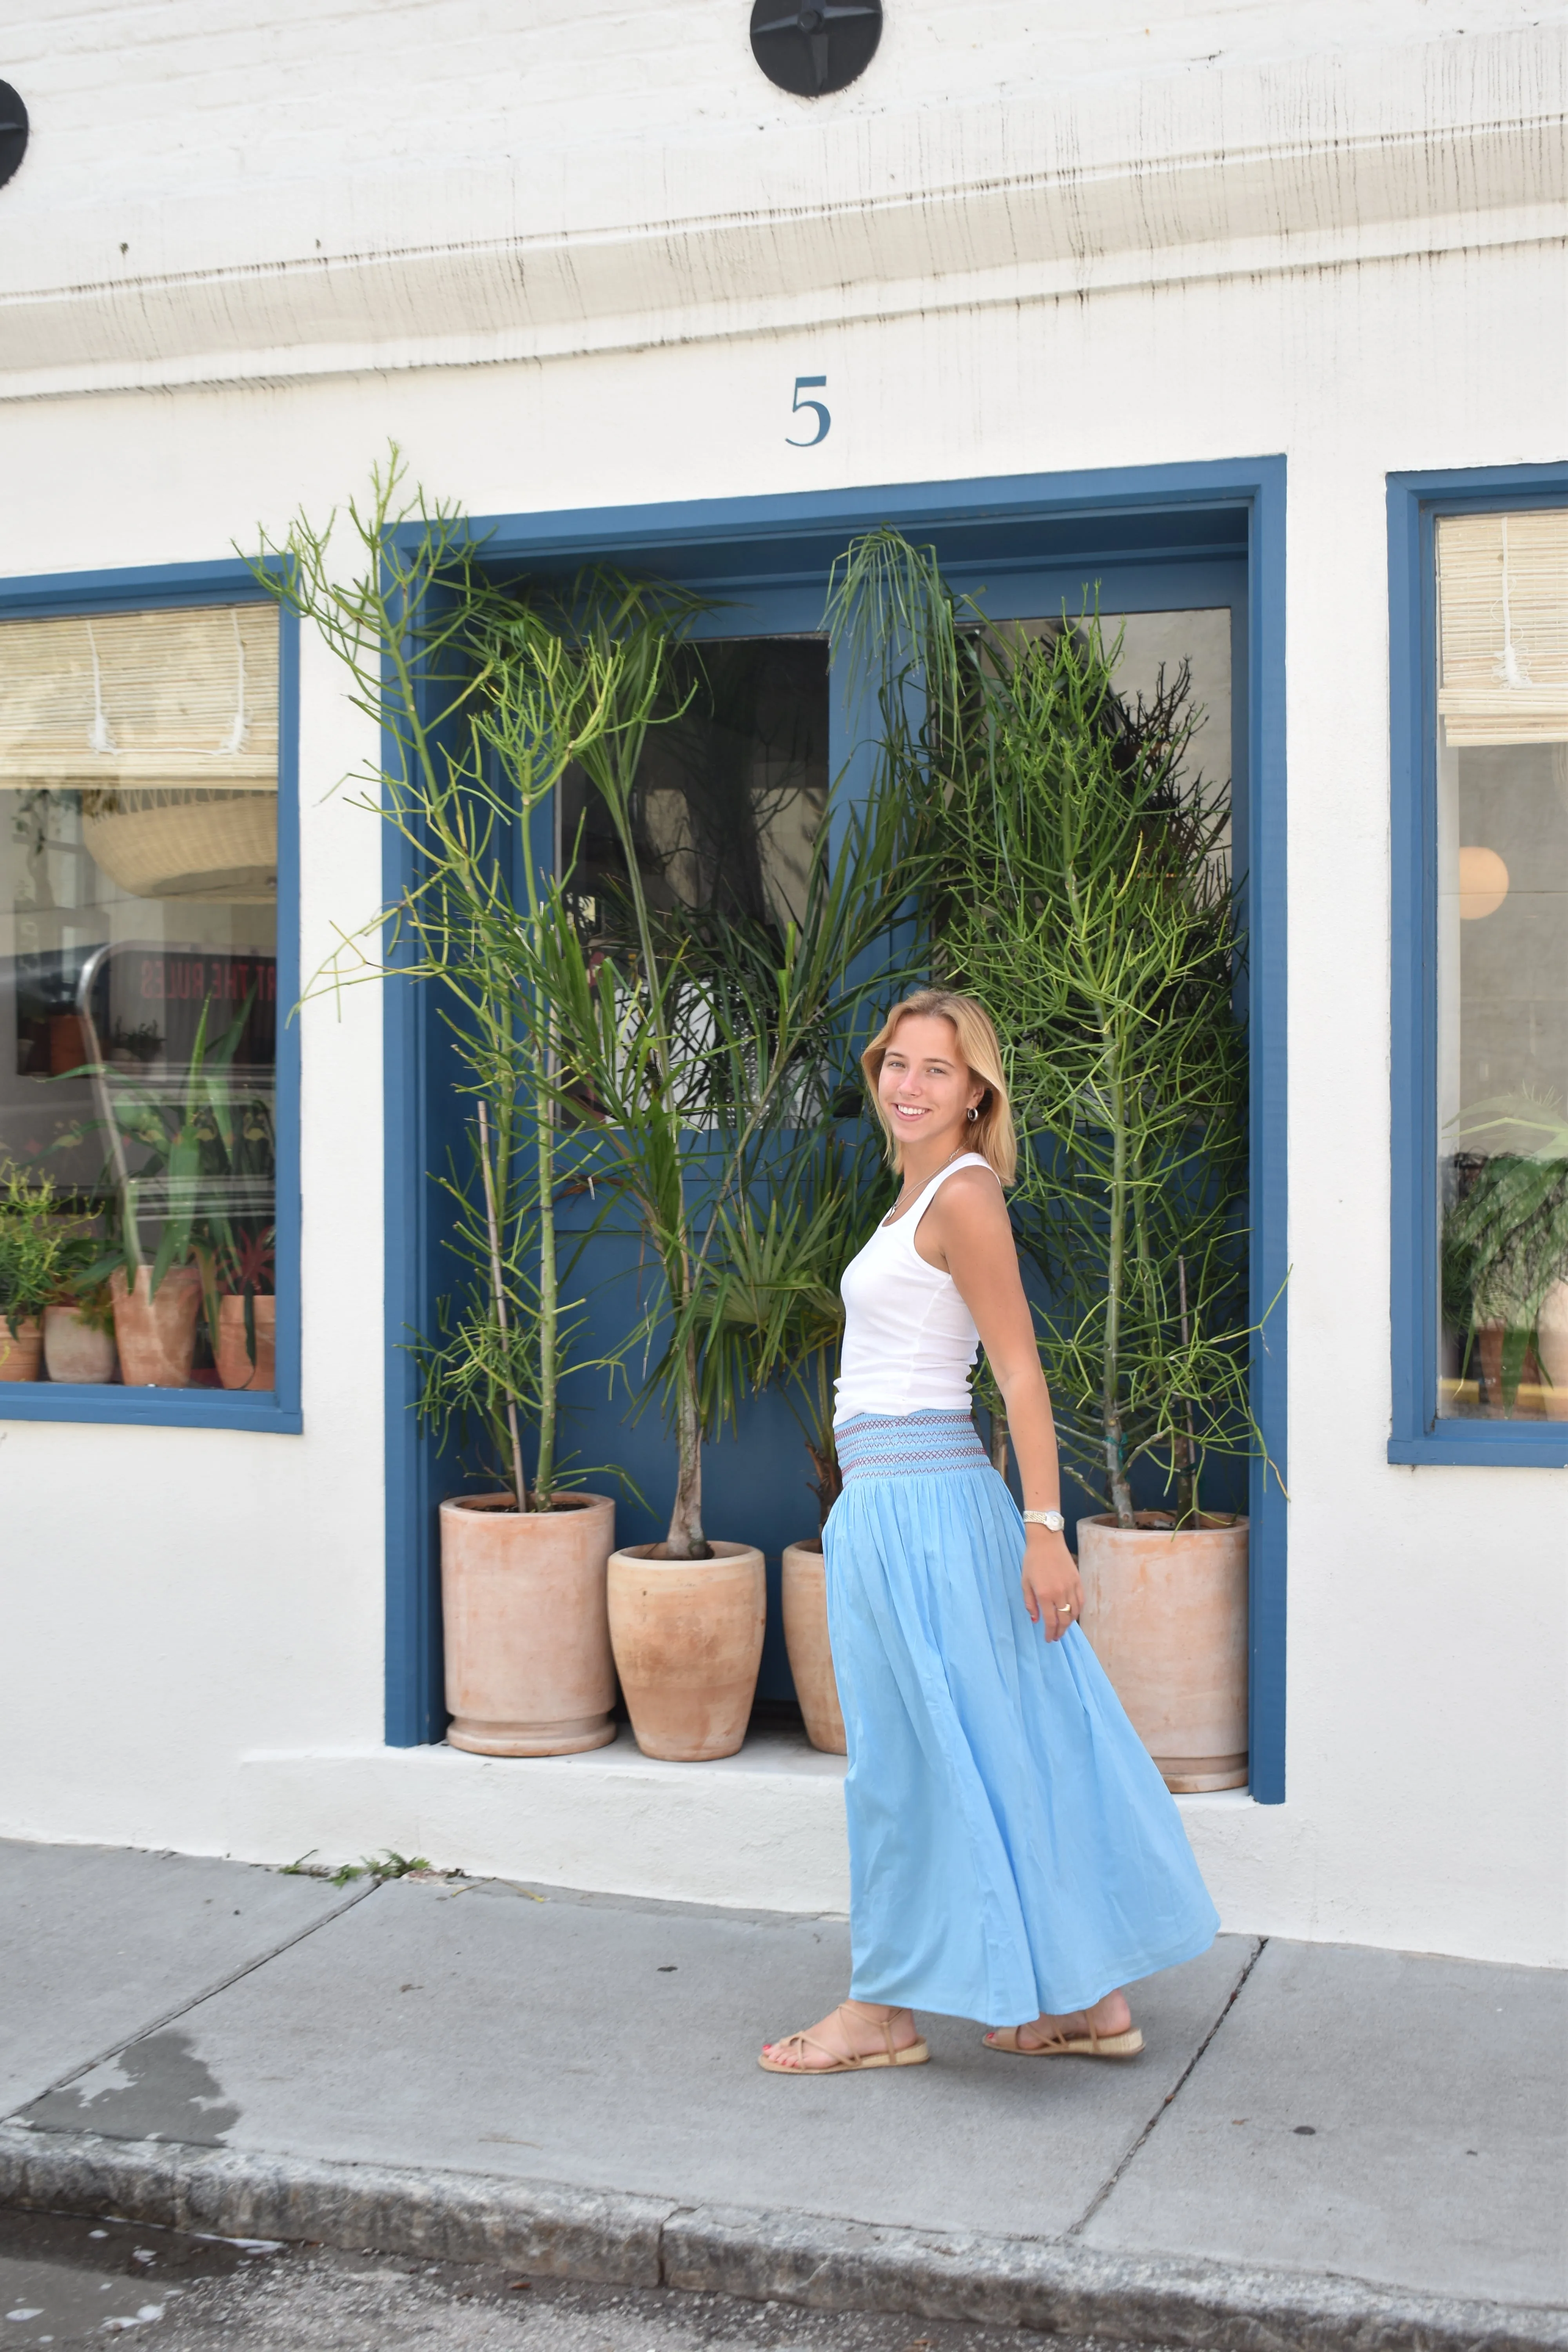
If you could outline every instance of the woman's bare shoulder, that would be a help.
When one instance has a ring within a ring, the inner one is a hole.
[[[999,1179],[988,1165],[972,1165],[955,1169],[940,1188],[932,1206],[938,1211],[941,1223],[972,1230],[1008,1223],[1005,1199]]]

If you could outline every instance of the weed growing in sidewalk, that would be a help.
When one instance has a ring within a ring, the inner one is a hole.
[[[389,1849],[378,1855],[363,1857],[359,1863],[346,1863],[331,1872],[323,1864],[312,1864],[311,1857],[318,1850],[311,1848],[289,1864],[280,1866],[279,1874],[311,1876],[341,1887],[367,1875],[382,1881],[415,1876],[449,1876],[457,1874],[437,1871],[426,1858],[416,1855],[409,1857]]]

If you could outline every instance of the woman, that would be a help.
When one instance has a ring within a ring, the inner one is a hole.
[[[760,2063],[773,2073],[833,2073],[926,2062],[914,2008],[988,2021],[985,2046],[1011,2055],[1130,2058],[1143,2047],[1121,1986],[1206,1949],[1219,1926],[1173,1801],[1079,1628],[1082,1589],[1064,1537],[1054,1425],[1003,1193],[1016,1171],[1016,1146],[995,1031],[976,1000],[927,989],[896,1007],[861,1059],[902,1187],[892,1210],[842,1277],[847,1317],[834,1425],[846,1485],[825,1529],[831,1644],[847,1734],[852,1973],[849,1999],[815,2025],[764,2046]],[[988,1462],[971,1419],[969,1379],[980,1344],[1004,1399],[1026,1506],[1022,1515]]]

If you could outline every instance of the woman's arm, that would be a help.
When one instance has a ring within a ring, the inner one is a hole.
[[[988,1170],[958,1169],[941,1188],[915,1233],[916,1248],[928,1262],[951,1274],[977,1327],[990,1368],[1006,1405],[1009,1434],[1028,1509],[1060,1510],[1059,1466],[1051,1407],[1018,1266],[1017,1254],[1001,1186]],[[1047,1640],[1055,1640],[1082,1614],[1082,1589],[1064,1535],[1031,1523],[1027,1528],[1023,1575],[1024,1599],[1031,1618],[1043,1623]]]

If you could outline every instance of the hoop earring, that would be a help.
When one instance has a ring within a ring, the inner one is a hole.
[[[977,1122],[979,1115],[978,1108],[971,1105],[966,1111],[966,1123],[972,1125]]]

